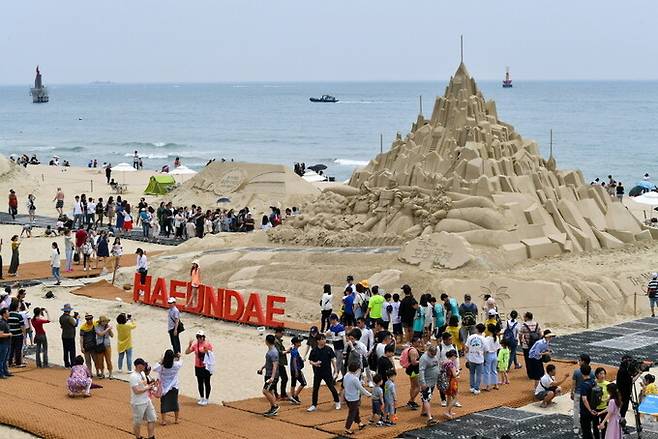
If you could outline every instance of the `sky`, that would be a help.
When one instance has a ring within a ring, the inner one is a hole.
[[[86,83],[99,80],[126,83],[276,81],[422,80],[445,79],[453,73],[459,62],[459,34],[465,35],[465,63],[477,80],[500,79],[508,65],[515,80],[658,79],[658,35],[655,21],[658,11],[656,0],[579,0],[542,2],[523,0],[490,1],[392,0],[187,0],[58,0],[5,0],[0,7],[0,84],[26,84],[33,80],[35,66],[39,63],[47,83]]]

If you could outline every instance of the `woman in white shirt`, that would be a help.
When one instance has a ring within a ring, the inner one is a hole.
[[[330,284],[325,284],[323,293],[322,297],[320,301],[321,315],[321,327],[320,332],[322,333],[329,328],[330,324],[329,318],[332,313],[333,307],[333,296]]]
[[[180,358],[180,354],[174,354],[173,350],[169,349],[164,354],[163,358],[153,366],[153,371],[158,373],[162,392],[160,400],[161,405],[160,409],[161,415],[161,425],[166,425],[165,413],[174,412],[174,423],[178,424],[179,414],[178,389],[179,385],[178,378],[180,370],[183,364]]]
[[[272,228],[272,225],[269,220],[268,216],[264,215],[263,215],[262,219],[261,228],[263,230],[268,230]]]
[[[137,256],[136,263],[136,272],[140,274],[140,281],[142,285],[145,284],[148,270],[148,263],[147,258],[144,252],[140,247],[136,251]]]
[[[487,391],[491,390],[491,387],[498,390],[497,369],[497,352],[501,347],[499,341],[499,335],[496,326],[492,324],[489,324],[487,329],[492,335],[484,337],[484,361],[483,382],[483,386],[482,390]]]
[[[60,251],[57,243],[53,241],[52,245],[52,249],[50,263],[52,274],[56,281],[55,285],[61,285],[60,270],[61,262],[60,257],[61,259]]]

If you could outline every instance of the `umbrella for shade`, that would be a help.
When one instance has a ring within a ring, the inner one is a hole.
[[[315,165],[307,167],[306,169],[309,169],[319,173],[320,170],[324,170],[327,169],[327,166],[323,164],[315,164]]]
[[[637,183],[636,182],[636,186],[642,187],[643,189],[652,190],[656,189],[656,185],[653,183],[649,181],[641,181]]]
[[[122,181],[125,185],[125,173],[128,172],[135,172],[136,170],[133,166],[129,164],[124,162],[125,163],[119,163],[118,165],[111,167],[112,172],[118,172],[122,173]]]
[[[183,165],[181,165],[177,167],[167,173],[170,175],[178,175],[183,176],[196,174],[197,172]],[[184,180],[184,178],[181,179]]]

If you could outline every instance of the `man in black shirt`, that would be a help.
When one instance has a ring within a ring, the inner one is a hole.
[[[405,334],[405,338],[407,342],[410,342],[413,334],[412,327],[414,318],[416,313],[414,306],[417,302],[413,296],[410,286],[406,284],[401,287],[404,294],[404,297],[401,302],[399,310],[399,314]]]
[[[395,353],[395,344],[386,344],[384,351],[384,355],[378,359],[377,366],[377,372],[386,382],[387,373],[390,369],[394,369],[394,365],[392,360]]]
[[[9,316],[9,312],[7,308],[2,308],[0,311],[0,379],[4,379],[13,375],[9,373],[7,362],[9,355],[11,334],[8,323]]]
[[[309,356],[309,362],[313,367],[314,378],[313,381],[312,404],[306,411],[312,412],[317,410],[319,388],[322,381],[324,381],[331,393],[337,410],[340,409],[339,395],[335,388],[334,384],[338,374],[338,370],[336,367],[336,356],[332,348],[326,345],[326,337],[323,333],[316,336],[317,346],[312,349]]]
[[[583,439],[600,439],[600,432],[598,428],[599,422],[598,413],[595,407],[590,406],[590,401],[592,398],[592,390],[596,385],[595,380],[591,378],[591,366],[587,364],[583,364],[580,369],[582,376],[587,378],[582,384],[579,392],[581,396],[580,407],[580,421],[581,431]]]

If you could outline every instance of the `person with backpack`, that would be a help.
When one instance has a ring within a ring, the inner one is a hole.
[[[583,439],[600,439],[600,433],[598,429],[599,420],[598,413],[595,409],[594,403],[596,398],[595,394],[600,393],[600,389],[595,391],[594,389],[598,387],[595,380],[590,377],[592,367],[588,364],[583,364],[580,369],[582,376],[587,378],[580,387],[580,392],[581,397],[580,404],[580,426]]]
[[[535,380],[535,385],[537,385],[539,381],[544,374],[544,363],[550,362],[550,342],[556,335],[549,329],[543,330],[542,338],[534,343],[530,349],[528,357],[529,366],[529,378]]]
[[[459,307],[459,315],[461,318],[461,326],[460,330],[461,334],[461,340],[467,340],[470,335],[475,333],[476,331],[475,327],[477,323],[478,308],[476,304],[472,302],[471,295],[469,294],[464,294],[464,302]],[[447,321],[450,322],[449,318]]]
[[[561,395],[562,391],[561,385],[568,379],[570,374],[566,373],[563,378],[563,379],[557,382],[555,381],[556,369],[555,365],[549,364],[546,368],[546,372],[539,381],[536,387],[534,395],[536,400],[541,401],[540,407],[545,408],[549,406],[555,397]]]
[[[506,343],[509,350],[509,364],[505,370],[510,370],[513,363],[516,370],[521,368],[516,355],[518,344],[519,333],[521,324],[517,321],[518,313],[516,310],[512,310],[509,315],[510,317],[506,322],[504,326],[503,339]]]
[[[421,390],[421,396],[422,404],[421,416],[427,416],[428,420],[426,425],[435,425],[438,421],[432,417],[431,408],[431,401],[434,389],[435,389],[439,380],[440,370],[439,358],[437,354],[437,349],[435,345],[430,345],[425,353],[420,357],[419,364],[419,373],[418,377]]]
[[[528,360],[531,347],[541,338],[541,329],[538,323],[533,320],[533,314],[530,312],[525,312],[523,319],[524,321],[519,331],[519,343],[522,349],[524,357],[524,361],[528,378],[530,378],[530,365]]]
[[[647,289],[647,295],[649,299],[649,303],[651,310],[651,317],[655,317],[655,307],[658,306],[658,273],[652,273],[651,279],[648,284]]]
[[[446,403],[447,410],[445,415],[448,419],[452,419],[454,415],[452,411],[454,406],[458,406],[457,398],[458,390],[458,378],[460,373],[458,368],[455,363],[458,356],[457,350],[451,348],[445,355],[446,359],[441,363],[442,371],[446,378],[447,384],[446,388],[443,390],[447,398],[447,405]]]
[[[333,296],[330,284],[324,284],[322,296],[320,300],[321,320],[321,332],[324,332],[330,325],[329,318],[332,313],[333,309]]]
[[[414,401],[420,392],[419,379],[418,381],[419,369],[419,364],[420,354],[419,349],[422,345],[422,339],[419,337],[412,337],[411,345],[402,350],[399,361],[402,368],[404,368],[406,375],[409,376],[410,386],[410,398],[406,405],[411,410],[417,410],[420,406]]]

